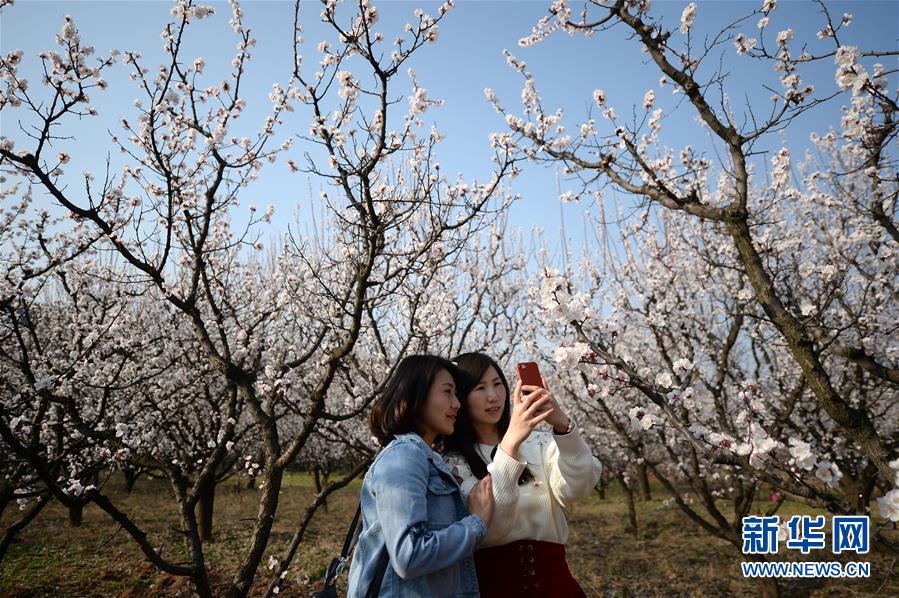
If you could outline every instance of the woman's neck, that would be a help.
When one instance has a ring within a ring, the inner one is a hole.
[[[472,422],[475,434],[476,441],[483,444],[492,445],[497,445],[499,442],[499,437],[498,426],[495,424],[480,424]]]

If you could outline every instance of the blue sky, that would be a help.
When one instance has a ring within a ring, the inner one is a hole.
[[[502,130],[505,124],[484,98],[483,89],[490,86],[509,109],[520,106],[521,77],[507,65],[502,51],[507,48],[529,64],[547,108],[564,107],[570,128],[580,122],[590,106],[592,90],[602,88],[618,114],[624,116],[641,103],[646,89],[656,89],[658,107],[672,109],[680,97],[658,87],[659,71],[620,26],[589,39],[558,33],[536,46],[519,49],[517,42],[546,11],[549,1],[486,1],[460,0],[442,24],[438,43],[423,47],[410,64],[431,97],[445,100],[445,105],[426,114],[446,136],[437,151],[445,173],[463,172],[468,179],[488,177],[491,168],[488,133]],[[39,94],[38,51],[50,48],[66,14],[72,14],[84,42],[94,45],[101,54],[111,48],[141,50],[150,69],[162,62],[160,31],[169,17],[170,2],[145,1],[63,2],[20,0],[2,13],[0,48],[5,53],[21,47],[26,55],[20,71],[32,82],[31,90]],[[258,43],[243,86],[248,106],[241,123],[253,131],[270,105],[266,96],[275,81],[283,82],[289,77],[292,3],[272,0],[244,2],[245,24],[253,29]],[[135,113],[131,101],[140,94],[120,65],[106,77],[111,85],[106,92],[95,91],[92,100],[101,117],[67,123],[65,133],[74,137],[58,145],[73,156],[67,171],[72,189],[81,189],[80,173],[85,169],[102,176],[110,145],[106,128],[118,132],[117,118]],[[562,214],[574,246],[583,238],[583,205],[559,204],[555,171],[540,165],[525,165],[525,172],[511,184],[524,198],[511,209],[509,222],[525,229],[541,225],[550,241],[558,241]],[[767,65],[738,56],[729,41],[707,59],[706,75],[721,62],[730,75],[726,86],[739,119],[746,101],[764,113],[770,107],[769,93],[761,84],[780,89],[778,77]],[[828,3],[836,19],[846,12],[854,14],[853,24],[841,34],[841,42],[872,49],[896,49],[899,3],[887,0]],[[228,72],[237,39],[226,23],[231,13],[226,2],[207,2],[217,7],[217,16],[193,24],[183,56],[187,62],[200,55],[207,63],[208,83],[217,82]],[[310,185],[303,176],[289,173],[283,163],[270,168],[244,195],[241,204],[276,205],[276,230],[283,230],[297,205],[308,206]],[[782,1],[771,17],[767,39],[771,47],[777,30],[793,27],[798,40],[807,41],[811,52],[833,49],[814,36],[821,24],[817,5],[807,1]],[[694,28],[694,45],[709,33],[757,8],[762,2],[700,1]],[[808,144],[808,134],[839,124],[839,101],[822,106],[795,122],[787,134],[772,138],[767,150],[786,139],[797,153]],[[377,27],[388,42],[399,35],[417,6],[434,15],[440,3],[396,1],[376,2],[381,16]],[[665,125],[662,141],[671,146],[709,147],[705,133],[693,123],[694,111],[684,103]],[[319,3],[304,3],[305,61],[317,63],[315,44],[334,37],[319,21]],[[835,89],[832,60],[825,60],[802,72],[822,95]],[[652,11],[676,30],[685,1],[654,1]],[[23,112],[6,109],[0,114],[1,133],[23,144],[16,122],[24,117]],[[737,29],[757,37],[756,16]],[[283,130],[279,140],[306,127]],[[298,159],[303,145],[295,145],[291,158]],[[313,195],[317,195],[318,183],[312,182]],[[113,152],[112,165],[121,158]],[[793,42],[797,54],[801,43]]]

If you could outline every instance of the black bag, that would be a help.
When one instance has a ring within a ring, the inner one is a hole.
[[[361,513],[361,504],[360,502],[346,536],[340,556],[333,558],[327,569],[324,586],[322,590],[314,594],[314,598],[338,598],[336,580],[342,572],[349,558],[349,554],[361,528],[359,524]],[[389,556],[385,547],[377,563],[375,574],[365,596],[367,598],[377,598],[389,561]]]

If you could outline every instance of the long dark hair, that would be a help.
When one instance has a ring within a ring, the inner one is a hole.
[[[476,447],[476,436],[468,408],[468,396],[478,384],[488,369],[493,367],[505,389],[505,399],[501,416],[497,424],[498,436],[501,440],[509,427],[511,416],[511,390],[502,370],[495,360],[483,353],[472,352],[459,355],[452,360],[458,366],[457,395],[462,405],[457,414],[457,419],[453,434],[445,439],[444,447],[446,452],[457,452],[462,455],[475,477],[481,479],[487,475],[487,466]],[[533,479],[532,473],[526,466],[518,480],[519,486]]]
[[[432,355],[413,355],[405,358],[399,363],[380,396],[374,403],[370,416],[370,429],[381,445],[386,446],[396,435],[411,432],[419,432],[420,416],[421,410],[427,399],[429,390],[437,374],[441,369],[449,372],[458,385],[459,373],[455,365],[446,359]]]

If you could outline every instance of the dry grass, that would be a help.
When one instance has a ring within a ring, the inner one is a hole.
[[[568,547],[570,567],[589,596],[758,596],[758,586],[740,576],[740,557],[732,546],[708,536],[674,507],[662,507],[660,491],[657,500],[638,503],[639,533],[636,538],[627,531],[627,510],[621,496],[612,490],[603,502],[595,494],[575,508],[570,519],[572,532]],[[81,528],[68,527],[65,511],[55,504],[48,507],[11,548],[0,566],[0,593],[4,596],[112,596],[191,595],[187,581],[157,572],[145,559],[128,536],[94,505],[85,510]],[[316,587],[303,581],[320,577],[330,558],[338,552],[358,498],[358,483],[332,497],[328,511],[318,513],[283,585],[281,596],[307,596]],[[215,541],[206,546],[212,583],[221,585],[234,570],[252,527],[256,493],[229,482],[221,487],[216,500]],[[163,546],[164,555],[173,561],[185,558],[170,490],[164,482],[141,479],[130,497],[119,492],[120,482],[114,481],[106,489],[141,526],[152,531],[150,537],[154,546]],[[814,591],[814,596],[899,596],[899,571],[895,558],[874,553],[853,559],[871,562],[871,578],[863,580],[835,580]],[[268,554],[282,554],[313,492],[309,477],[296,474],[287,477]],[[808,511],[797,505],[785,505],[782,515]],[[813,560],[832,560],[833,556],[823,551]],[[261,575],[255,591],[260,593],[267,578]],[[788,594],[803,595],[803,591],[787,586]],[[260,571],[268,572],[265,561]]]
[[[568,547],[568,559],[573,572],[589,596],[644,597],[703,596],[760,596],[758,583],[742,578],[740,563],[744,559],[731,544],[708,535],[675,506],[661,506],[666,495],[657,490],[655,500],[637,503],[639,532],[636,538],[627,530],[627,509],[620,495],[611,492],[604,502],[594,496],[584,504],[578,505],[569,520],[572,529]],[[895,557],[872,553],[863,557],[853,555],[836,557],[827,550],[813,553],[806,560],[831,561],[866,561],[871,563],[871,577],[863,580],[829,580],[813,591],[796,584],[782,583],[784,596],[899,596],[899,570]],[[785,503],[778,514],[783,518],[796,514],[819,514],[803,505]],[[777,560],[796,560],[796,553],[782,548]],[[733,511],[722,502],[718,506],[725,515]],[[769,506],[758,503],[757,513],[761,513]]]

